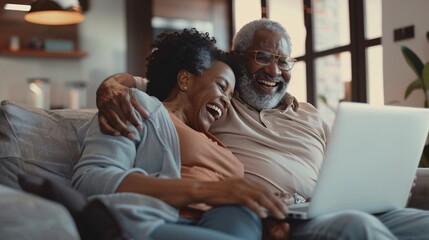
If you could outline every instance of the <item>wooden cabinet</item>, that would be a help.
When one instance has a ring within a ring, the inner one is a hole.
[[[24,16],[25,12],[13,11],[5,10],[3,7],[6,2],[21,3],[18,1],[0,0],[0,57],[34,57],[57,58],[80,58],[86,56],[85,52],[80,51],[78,39],[78,25],[52,26],[41,25],[29,23],[24,20]],[[71,41],[73,48],[66,51],[46,51],[43,46],[44,42],[50,39]],[[15,37],[19,39],[19,50],[11,52],[10,43],[12,37]]]

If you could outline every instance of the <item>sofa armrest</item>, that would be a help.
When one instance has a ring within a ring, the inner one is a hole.
[[[407,205],[407,207],[423,209],[429,210],[429,168],[419,168],[417,171],[416,178],[415,182],[416,184],[411,191],[411,196]]]

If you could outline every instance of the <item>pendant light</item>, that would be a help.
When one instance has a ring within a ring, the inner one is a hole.
[[[29,22],[37,24],[48,25],[65,25],[76,24],[82,22],[84,18],[81,7],[78,0],[36,0],[31,3],[31,9],[25,14],[24,19]]]

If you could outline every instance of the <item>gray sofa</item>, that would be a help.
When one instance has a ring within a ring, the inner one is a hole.
[[[59,240],[80,239],[77,228],[70,213],[61,205],[22,191],[18,183],[18,174],[27,173],[47,177],[56,182],[70,185],[73,167],[80,157],[76,132],[79,127],[95,115],[96,110],[62,110],[48,111],[2,100],[0,108],[0,231],[0,239],[4,240],[9,239],[55,239]]]
[[[0,206],[2,214],[0,214],[0,239],[49,239],[71,239],[79,239],[76,229],[70,216],[67,215],[67,211],[61,206],[21,191],[18,182],[18,173],[28,173],[46,177],[69,186],[73,168],[79,158],[79,150],[77,138],[77,129],[96,114],[96,109],[84,110],[52,110],[48,111],[4,100],[1,102],[0,111]],[[416,186],[412,190],[412,194],[407,207],[429,209],[429,169],[420,168],[417,172]],[[27,234],[21,236],[25,227]],[[5,221],[5,216],[10,216],[9,220]],[[52,219],[60,219],[53,222]],[[21,217],[12,218],[17,215]],[[42,215],[43,219],[39,220]]]

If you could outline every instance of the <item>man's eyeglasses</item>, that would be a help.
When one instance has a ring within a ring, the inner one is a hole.
[[[294,65],[297,60],[291,57],[289,57],[281,55],[273,54],[269,52],[260,50],[253,50],[255,51],[250,51],[250,53],[254,54],[254,60],[256,64],[263,66],[268,66],[272,64],[274,60],[277,62],[277,65],[279,69],[289,71],[293,68]]]

